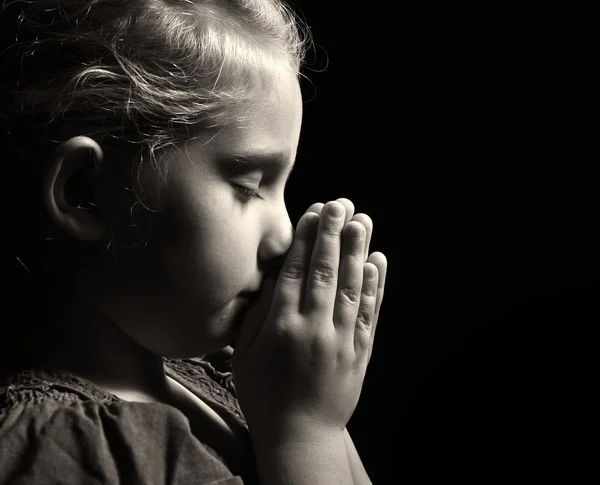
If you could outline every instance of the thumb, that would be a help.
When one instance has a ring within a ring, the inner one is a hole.
[[[234,359],[238,360],[245,357],[256,339],[261,330],[270,310],[277,279],[277,274],[266,278],[263,282],[259,295],[257,299],[248,310],[244,318],[237,341],[235,346]]]

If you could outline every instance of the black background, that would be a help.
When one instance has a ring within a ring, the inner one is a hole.
[[[565,477],[573,479],[591,459],[583,444],[590,429],[590,399],[597,382],[591,367],[600,291],[599,218],[600,40],[590,12],[544,11],[535,12],[427,7],[422,13],[398,9],[395,2],[373,2],[350,8],[342,2],[296,2],[310,26],[315,43],[304,71],[311,81],[303,80],[304,118],[296,168],[288,186],[288,206],[294,223],[311,203],[346,197],[375,221],[371,251],[382,251],[388,258],[388,278],[374,349],[360,403],[348,427],[373,483],[401,483],[411,476],[467,479]]]
[[[387,284],[371,361],[358,406],[348,427],[373,483],[418,483],[432,478],[487,483],[493,479],[528,480],[563,476],[572,484],[592,460],[587,443],[598,440],[592,430],[593,392],[598,380],[593,364],[600,289],[599,225],[600,39],[593,12],[549,9],[530,12],[503,5],[480,8],[428,5],[406,8],[399,2],[336,2],[296,1],[311,29],[316,46],[309,51],[303,79],[304,120],[295,169],[288,185],[287,204],[294,224],[310,204],[346,196],[375,221],[371,251],[382,251],[388,258]]]

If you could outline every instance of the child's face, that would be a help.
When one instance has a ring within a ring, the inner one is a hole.
[[[267,272],[282,261],[291,244],[294,232],[284,201],[284,186],[295,159],[302,119],[302,103],[299,83],[292,75],[276,81],[273,95],[259,98],[250,111],[251,116],[245,127],[224,130],[214,138],[207,136],[189,141],[173,161],[175,168],[170,179],[162,212],[153,215],[148,248],[136,250],[126,261],[117,259],[117,267],[102,284],[111,290],[104,299],[108,315],[132,338],[154,353],[175,358],[192,357],[229,345],[234,339],[249,300],[243,292],[257,292]],[[281,154],[281,160],[255,166],[240,167],[227,162],[243,154],[256,156]],[[258,191],[260,199],[239,192],[236,186]]]

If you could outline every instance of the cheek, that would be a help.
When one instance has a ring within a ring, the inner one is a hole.
[[[227,203],[232,195],[217,193],[209,190],[214,197],[209,198],[187,193],[187,200],[179,200],[177,206],[173,206],[157,215],[157,223],[152,222],[153,241],[164,271],[168,273],[171,286],[184,291],[192,297],[198,298],[199,293],[204,294],[205,303],[216,308],[229,302],[240,292],[256,281],[258,241],[255,228],[259,226],[250,221],[251,213],[243,214],[233,198],[231,204]]]
[[[138,200],[134,194],[126,192],[115,194],[112,199],[103,200],[99,196],[98,206],[102,209],[102,214],[107,222],[108,228],[101,243],[105,248],[110,241],[110,245],[119,248],[133,248],[144,243],[148,236],[152,234],[155,215],[147,210]]]
[[[216,224],[194,225],[182,233],[178,243],[163,251],[163,264],[170,275],[173,286],[188,294],[190,298],[198,298],[201,293],[203,302],[214,310],[228,303],[254,279],[254,267],[256,259],[256,248],[252,249],[249,236],[229,221]]]
[[[246,285],[248,278],[252,276],[253,267],[256,261],[256,248],[253,244],[253,236],[246,231],[241,230],[240,226],[232,225],[230,221],[219,227],[202,235],[201,242],[197,247],[197,259],[203,268],[210,268],[212,279],[220,282],[220,286],[225,287],[231,286],[235,288]]]

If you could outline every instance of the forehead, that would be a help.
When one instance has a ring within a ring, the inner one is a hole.
[[[293,75],[279,74],[274,77],[273,82],[252,100],[243,110],[244,122],[233,126],[228,126],[209,139],[205,140],[204,146],[210,150],[222,153],[262,153],[269,154],[284,153],[289,154],[288,158],[294,159],[299,139],[302,120],[302,100],[299,82]]]

